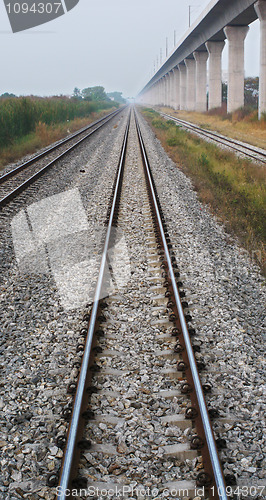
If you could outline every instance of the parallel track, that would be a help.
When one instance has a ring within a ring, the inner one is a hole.
[[[196,429],[196,436],[194,436],[194,448],[198,449],[203,461],[204,469],[198,476],[198,485],[205,486],[213,493],[211,498],[222,500],[227,500],[225,485],[202,387],[194,354],[187,322],[189,318],[185,315],[183,310],[186,306],[181,301],[178,286],[176,279],[176,263],[171,251],[171,245],[146,152],[137,117],[136,112],[134,116],[140,146],[150,208],[152,215],[154,233],[157,241],[158,257],[164,281],[165,295],[169,300],[168,307],[170,320],[173,324],[173,333],[178,339],[174,352],[182,356],[178,369],[183,372],[182,392],[191,398],[191,404],[186,411],[186,418],[192,420]],[[88,408],[89,396],[93,393],[92,380],[92,370],[97,350],[97,331],[101,322],[101,312],[102,308],[101,293],[104,283],[105,272],[108,268],[108,250],[110,246],[112,229],[117,223],[127,149],[129,130],[132,117],[130,115],[126,128],[113,191],[113,195],[109,211],[108,223],[98,278],[92,307],[88,319],[88,327],[85,333],[86,340],[76,389],[67,439],[66,440],[59,484],[60,488],[57,500],[64,500],[71,497],[69,492],[77,480],[77,476],[81,450],[91,445],[84,437],[85,420],[91,416]],[[59,483],[57,476],[52,474],[49,478],[49,486],[55,486]]]
[[[253,160],[266,164],[266,151],[260,149],[247,144],[241,143],[239,141],[228,138],[217,133],[203,128],[190,122],[177,118],[176,118],[171,115],[160,112],[163,117],[173,121],[178,124],[185,128],[214,141],[219,144],[226,146],[237,152],[242,154]]]
[[[88,126],[83,128],[77,132],[66,138],[20,165],[14,169],[8,172],[0,177],[0,194],[2,189],[6,191],[0,200],[0,209],[6,205],[11,201],[20,193],[30,185],[42,175],[59,160],[72,151],[79,145],[91,136],[125,108],[122,108],[113,112],[94,122]],[[46,158],[52,153],[76,138],[80,138],[77,141],[62,152],[57,156],[44,165],[39,166],[39,161]],[[28,175],[27,174],[28,169],[33,166],[36,171],[32,172]],[[20,176],[21,171],[25,175],[26,173],[26,177],[21,183]],[[86,134],[81,138],[78,137],[83,134]],[[12,186],[13,182],[18,184]]]

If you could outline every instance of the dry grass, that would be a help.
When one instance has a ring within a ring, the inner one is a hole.
[[[174,109],[162,107],[160,110],[175,117],[189,121],[207,129],[216,131],[224,135],[250,144],[261,148],[266,149],[266,120],[257,120],[257,113],[254,112],[247,116],[241,117],[238,112],[228,115],[222,113],[220,114],[204,113],[181,111],[174,111]]]
[[[167,152],[172,159],[192,180],[201,201],[209,205],[212,211],[225,225],[228,230],[239,238],[243,245],[258,262],[266,273],[266,183],[265,169],[253,164],[248,160],[242,160],[232,153],[226,152],[216,146],[201,139],[195,135],[182,130],[171,121],[166,121],[153,111],[145,109],[143,113]]]
[[[104,110],[92,113],[88,118],[77,118],[71,121],[56,125],[51,125],[49,126],[43,123],[38,123],[34,133],[29,134],[14,142],[11,146],[4,148],[0,151],[0,170],[7,164],[19,160],[28,154],[32,154],[42,148],[47,146],[82,128],[105,115],[113,111],[115,109],[108,109],[108,111]]]

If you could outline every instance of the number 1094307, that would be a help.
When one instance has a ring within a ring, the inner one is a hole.
[[[25,2],[21,3],[17,2],[13,4],[10,3],[6,4],[6,9],[7,7],[8,14],[26,14],[30,13],[35,14],[35,13],[42,14],[57,14],[62,6],[61,2],[53,3],[49,2],[45,3],[41,2]]]

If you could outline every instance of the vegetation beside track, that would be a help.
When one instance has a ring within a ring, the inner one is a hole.
[[[69,133],[77,130],[88,124],[120,105],[111,101],[81,101],[62,96],[49,98],[29,97],[9,98],[0,100],[0,167],[23,156],[34,152],[65,136]]]
[[[169,108],[161,107],[160,110],[175,117],[195,123],[203,128],[216,131],[226,136],[266,149],[266,116],[265,114],[261,120],[258,120],[258,111],[251,108],[242,108],[232,113],[227,113],[225,108],[215,109],[205,113],[183,111],[175,111]]]
[[[209,205],[211,209],[225,224],[228,230],[237,235],[244,246],[260,264],[265,273],[266,270],[266,183],[265,168],[239,158],[233,153],[224,151],[215,145],[205,141],[193,134],[183,130],[171,120],[165,121],[158,113],[151,109],[145,107],[142,112],[166,151],[179,168],[190,177],[201,201]]]

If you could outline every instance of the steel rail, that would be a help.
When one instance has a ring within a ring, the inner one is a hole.
[[[72,478],[72,471],[79,426],[80,419],[82,418],[81,414],[82,404],[86,387],[92,343],[94,335],[98,312],[101,293],[105,269],[107,262],[107,255],[115,209],[117,201],[121,178],[125,160],[128,138],[130,118],[131,112],[130,112],[127,124],[120,156],[116,182],[106,235],[101,262],[90,318],[82,362],[73,409],[62,466],[59,485],[60,489],[58,500],[65,500],[70,497],[66,493],[69,488]]]
[[[26,168],[31,165],[35,162],[46,156],[66,143],[77,137],[86,131],[97,125],[106,119],[116,116],[123,108],[115,111],[94,122],[89,125],[84,127],[77,132],[70,135],[51,147],[40,153],[36,155],[22,164],[10,171],[4,174],[0,178],[0,184],[4,183],[7,180]]]
[[[156,196],[150,167],[141,132],[136,113],[135,111],[135,118],[137,131],[143,159],[149,183],[149,188],[152,196],[152,200],[157,219],[166,259],[168,266],[169,274],[178,312],[189,361],[200,411],[206,439],[213,470],[219,500],[227,500],[226,488],[214,437],[200,379],[188,330],[177,286],[174,272],[161,218]]]
[[[200,134],[205,136],[219,143],[229,147],[253,159],[262,163],[266,163],[266,159],[264,160],[257,157],[249,153],[244,151],[245,150],[250,151],[259,156],[266,157],[266,152],[261,151],[261,152],[257,151],[254,147],[244,145],[242,146],[232,139],[223,136],[223,137],[213,131],[209,131],[198,126],[190,122],[180,119],[174,117],[170,115],[160,112],[161,116],[167,117],[173,121],[180,124],[189,129],[194,130]],[[232,146],[238,144],[239,147]],[[228,141],[229,145],[225,143]],[[242,148],[243,150],[239,149]]]
[[[52,160],[29,178],[1,199],[0,200],[0,208],[4,207],[8,203],[16,196],[32,183],[39,177],[44,173],[59,160],[61,159],[70,152],[76,148],[76,147],[87,139],[111,120],[115,116],[111,116],[107,120],[100,124],[92,131],[84,137],[83,137],[77,142],[62,153]],[[118,111],[119,113],[122,109]]]

